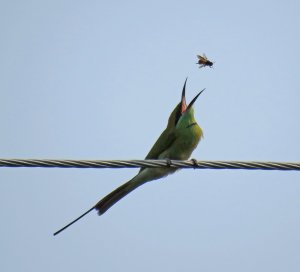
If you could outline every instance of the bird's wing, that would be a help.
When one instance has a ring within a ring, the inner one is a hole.
[[[155,143],[145,158],[146,160],[149,159],[158,159],[161,154],[170,148],[170,147],[174,142],[176,139],[176,135],[174,131],[174,130],[171,132],[166,129],[160,136]],[[140,172],[146,168],[141,168],[139,172]]]
[[[155,143],[147,155],[145,159],[158,159],[158,158],[160,155],[162,153],[172,145],[172,144],[176,139],[176,135],[174,131],[175,130],[171,131],[165,130],[160,136]]]

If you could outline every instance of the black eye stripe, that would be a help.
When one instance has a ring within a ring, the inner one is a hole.
[[[175,121],[175,125],[176,125],[178,121],[181,116],[180,110],[178,110],[176,114]]]

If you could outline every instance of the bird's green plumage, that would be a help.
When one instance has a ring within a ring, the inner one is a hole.
[[[146,159],[157,159],[162,152],[169,146],[174,142],[175,136],[174,132],[176,123],[176,115],[177,117],[179,110],[180,112],[180,107],[181,103],[179,103],[172,112],[168,120],[168,123],[166,128],[159,137],[145,158]]]
[[[193,104],[201,92],[194,98],[188,107],[186,106],[185,99],[185,82],[182,94],[182,100],[174,109],[169,117],[167,126],[155,143],[147,155],[145,159],[166,159],[185,160],[189,158],[201,139],[203,133],[196,121],[194,115],[194,111],[192,107]],[[104,213],[117,202],[129,193],[146,182],[164,177],[176,171],[176,168],[164,167],[160,168],[141,168],[138,174],[129,181],[125,183],[100,200],[96,205],[79,217],[55,233],[54,236],[68,227],[90,212],[91,210],[96,209],[100,215]]]
[[[201,129],[194,118],[194,110],[191,108],[182,114],[176,123],[172,121],[179,107],[177,106],[170,116],[167,127],[157,140],[147,156],[146,159],[169,159],[184,160],[188,159],[198,144],[203,134]],[[164,167],[166,168],[142,168],[138,174],[134,178],[122,185],[98,202],[95,206],[95,208],[100,215],[104,213],[112,206],[122,198],[138,187],[149,181],[161,178],[175,172],[175,168]]]
[[[191,109],[183,114],[176,125],[174,132],[174,139],[172,145],[167,149],[159,155],[158,159],[162,159],[167,158],[178,160],[184,160],[188,159],[191,155],[193,151],[197,146],[200,140],[203,136],[202,130],[197,123],[194,117],[194,111],[192,107]]]

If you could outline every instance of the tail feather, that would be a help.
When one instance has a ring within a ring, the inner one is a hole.
[[[93,206],[92,208],[91,208],[77,218],[62,228],[57,231],[53,234],[54,236],[58,234],[64,230],[72,225],[83,217],[87,214],[91,212],[94,208]]]
[[[83,217],[90,212],[95,209],[97,210],[99,215],[101,215],[104,213],[117,202],[131,192],[138,187],[144,183],[133,182],[133,180],[130,180],[116,189],[112,192],[99,201],[98,203],[87,211],[71,222],[62,228],[57,231],[53,234],[54,236],[58,234],[64,230],[72,225]]]
[[[134,178],[120,186],[102,199],[95,205],[87,211],[77,218],[59,230],[54,233],[54,236],[58,234],[62,231],[69,227],[90,212],[95,209],[97,210],[99,215],[103,214],[116,203],[128,194],[140,186],[149,181],[157,179],[167,175],[174,172],[176,170],[174,169],[161,170],[157,171],[149,170],[148,171],[149,167],[138,173]]]
[[[113,191],[98,202],[94,207],[98,212],[99,216],[103,214],[110,208],[120,200],[135,189],[143,184],[144,183],[136,182],[132,181],[134,180],[130,180]]]

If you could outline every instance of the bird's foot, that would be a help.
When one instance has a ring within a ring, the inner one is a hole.
[[[166,158],[166,161],[167,167],[171,167],[172,163],[172,161],[168,158]]]
[[[196,159],[193,158],[189,160],[193,163],[194,169],[197,168],[198,168],[198,163]]]

